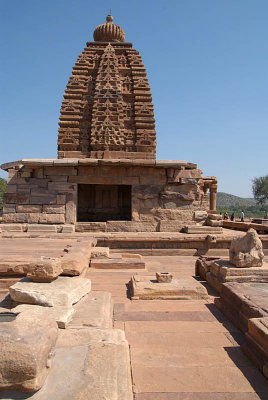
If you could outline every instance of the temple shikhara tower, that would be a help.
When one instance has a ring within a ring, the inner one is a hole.
[[[59,135],[58,140],[58,158],[66,158],[70,157],[81,158],[94,158],[101,159],[105,158],[126,159],[155,159],[156,151],[156,141],[155,124],[151,93],[146,73],[140,54],[132,48],[132,43],[125,43],[125,34],[121,27],[113,24],[113,17],[108,14],[106,23],[97,27],[94,32],[94,42],[88,42],[87,46],[77,60],[65,92],[61,110]]]
[[[2,168],[9,172],[8,190],[4,197],[3,222],[23,224],[25,230],[54,224],[57,231],[99,231],[179,231],[186,226],[209,224],[217,227],[216,202],[217,179],[213,177],[202,177],[202,172],[194,163],[181,160],[156,160],[156,138],[154,112],[151,92],[145,68],[140,55],[125,38],[125,33],[121,27],[113,23],[113,16],[107,15],[107,22],[97,27],[94,32],[94,41],[88,43],[77,59],[65,91],[60,113],[58,139],[58,159],[25,159],[3,164]]]

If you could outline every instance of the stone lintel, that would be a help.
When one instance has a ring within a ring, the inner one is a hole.
[[[13,168],[25,166],[37,167],[48,166],[60,166],[99,165],[105,165],[136,166],[151,167],[168,168],[166,167],[177,168],[184,167],[188,169],[195,169],[198,165],[182,160],[165,160],[143,159],[100,159],[86,158],[82,159],[74,158],[66,158],[62,159],[24,159],[12,162],[2,164],[0,167],[4,170],[8,170]]]

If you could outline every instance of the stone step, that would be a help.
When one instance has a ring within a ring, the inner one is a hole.
[[[185,232],[189,234],[210,234],[222,233],[223,231],[221,227],[200,226],[188,226],[186,227],[185,228]]]
[[[145,263],[144,261],[137,258],[111,258],[107,259],[95,259],[91,260],[90,265],[91,268],[104,269],[145,269]]]

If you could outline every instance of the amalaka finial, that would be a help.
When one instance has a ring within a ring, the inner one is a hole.
[[[106,19],[107,23],[112,23],[113,22],[113,18],[111,14],[111,13],[107,15]]]
[[[95,30],[93,35],[95,41],[110,42],[124,42],[125,40],[125,34],[123,30],[120,26],[114,24],[113,22],[113,18],[111,14],[111,9],[110,12],[107,16],[106,19],[107,22],[98,26]]]

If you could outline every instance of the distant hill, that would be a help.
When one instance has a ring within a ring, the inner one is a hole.
[[[242,206],[244,207],[248,207],[256,205],[256,200],[253,198],[244,198],[240,197],[230,194],[222,192],[218,192],[217,195],[217,207],[231,207],[231,206],[235,207]]]

